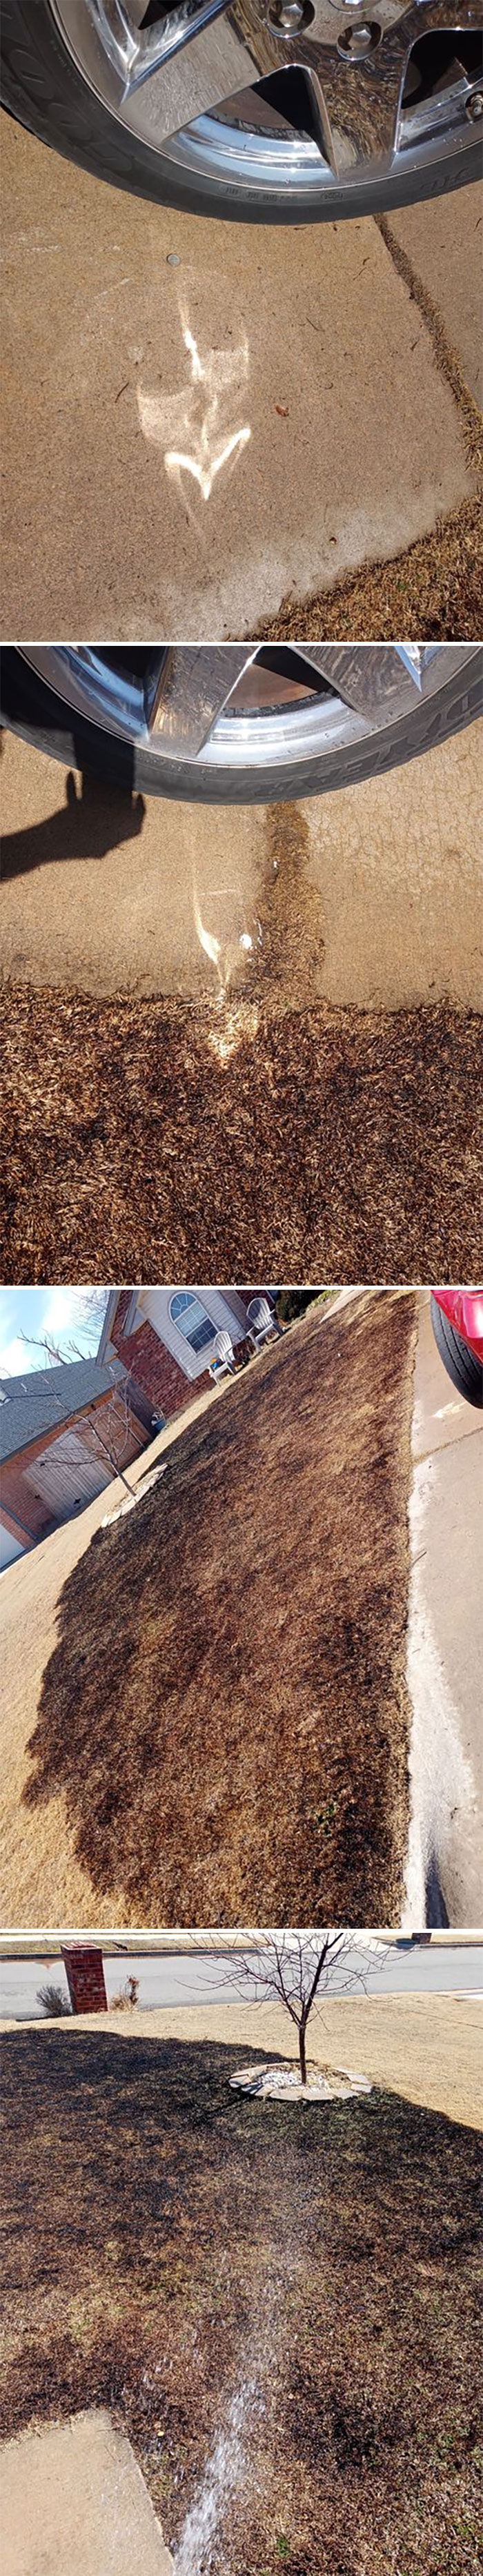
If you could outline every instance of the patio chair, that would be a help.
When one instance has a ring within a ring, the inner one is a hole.
[[[247,1310],[248,1335],[253,1351],[262,1345],[266,1339],[279,1336],[279,1328],[273,1306],[266,1295],[259,1295],[250,1301]]]
[[[209,1367],[208,1374],[214,1382],[227,1373],[234,1373],[235,1367],[235,1356],[233,1342],[227,1329],[221,1329],[216,1333],[214,1345],[214,1355]]]

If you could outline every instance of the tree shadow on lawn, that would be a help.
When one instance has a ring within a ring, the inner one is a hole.
[[[355,1924],[399,1920],[408,1808],[407,1765],[410,1717],[405,1670],[408,1563],[407,1512],[416,1303],[412,1293],[388,1292],[358,1301],[327,1321],[317,1308],[230,1388],[223,1403],[184,1430],[166,1458],[163,1480],[128,1519],[98,1533],[62,1587],[57,1644],[44,1672],[36,1729],[28,1746],[35,1762],[23,1796],[32,1809],[64,1790],[76,1853],[96,1892],[114,1898],[127,1922],[337,1921]]]
[[[461,2576],[474,2568],[478,2411],[475,2385],[481,2143],[475,2133],[387,2092],[303,2111],[232,2095],[227,2080],[241,2060],[238,2046],[149,2038],[68,2027],[10,2034],[3,2041],[5,2269],[4,2427],[9,2434],[31,2420],[102,2403],[118,2412],[137,2450],[166,2537],[176,2540],[221,2432],[229,2443],[233,2396],[248,2391],[240,2473],[211,2540],[213,2576],[270,2576],[280,2559],[276,2540],[287,2536],[289,2576],[359,2576],[362,2565],[373,2576]]]

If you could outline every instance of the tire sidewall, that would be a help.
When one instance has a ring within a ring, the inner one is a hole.
[[[475,1408],[483,1409],[483,1368],[477,1357],[471,1350],[433,1293],[431,1297],[431,1313],[433,1330],[438,1352],[450,1380],[463,1400]]]
[[[333,791],[380,774],[430,749],[480,714],[483,651],[476,648],[465,674],[453,674],[432,700],[418,704],[410,716],[370,738],[328,757],[258,770],[208,767],[159,759],[157,754],[131,746],[79,717],[69,722],[65,707],[13,647],[5,650],[2,659],[2,723],[65,765],[88,770],[103,780],[148,795],[166,796],[179,801],[219,804],[281,803]]]
[[[333,189],[329,202],[321,203],[317,193],[275,191],[268,201],[264,190],[249,190],[177,173],[174,164],[128,135],[90,89],[75,66],[51,14],[49,0],[4,0],[2,19],[2,101],[11,114],[46,143],[99,178],[151,201],[225,220],[293,224],[348,220],[378,214],[473,183],[482,174],[479,136],[461,153],[446,154],[421,175],[401,171],[383,187],[370,180],[356,190]]]

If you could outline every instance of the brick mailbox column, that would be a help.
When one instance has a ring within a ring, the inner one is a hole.
[[[92,1946],[85,1945],[62,1949],[68,1983],[72,2012],[77,2014],[108,2010],[108,2003],[104,1975],[102,1950]]]

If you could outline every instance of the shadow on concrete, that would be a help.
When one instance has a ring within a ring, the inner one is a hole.
[[[83,768],[79,783],[72,769],[68,771],[66,785],[66,801],[58,812],[4,836],[2,844],[2,873],[4,878],[13,879],[43,865],[74,860],[101,859],[116,847],[139,836],[144,822],[145,804],[142,795],[133,793],[133,762],[130,777],[120,785],[102,783]]]
[[[433,1929],[438,1928],[449,1929],[449,1918],[439,1874],[439,1868],[435,1852],[433,1850],[429,1857],[426,1875],[426,1882],[425,1893],[426,1903],[425,1916],[426,1924]]]

